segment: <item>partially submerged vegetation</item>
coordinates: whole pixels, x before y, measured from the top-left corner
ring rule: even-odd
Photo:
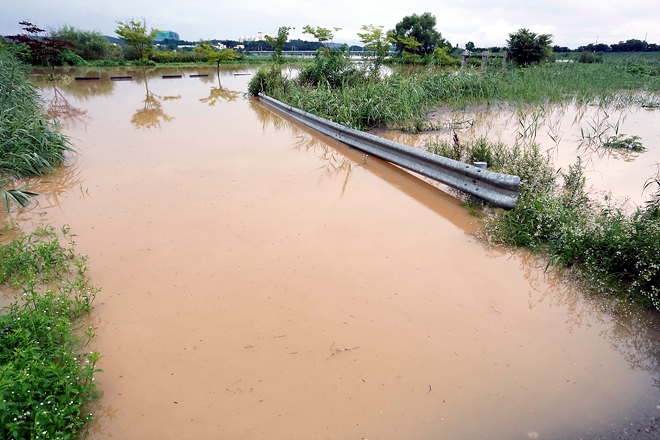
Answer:
[[[250,82],[250,94],[264,93],[298,108],[351,127],[364,130],[382,126],[413,132],[438,128],[428,119],[429,110],[443,106],[453,107],[505,105],[520,108],[570,102],[583,106],[595,105],[604,108],[621,108],[632,106],[655,108],[660,106],[660,78],[654,74],[656,63],[533,63],[527,59],[525,68],[453,71],[431,67],[409,71],[398,69],[375,78],[368,65],[361,69],[341,63],[342,52],[318,53],[315,61],[313,82],[305,69],[297,79],[284,77],[279,68],[263,69]],[[566,170],[556,170],[547,154],[542,152],[534,144],[507,146],[491,143],[483,138],[461,143],[455,138],[453,142],[435,142],[428,146],[429,151],[466,162],[485,161],[491,170],[521,176],[520,200],[512,211],[494,213],[486,221],[481,237],[491,243],[523,247],[546,254],[550,264],[572,268],[589,289],[660,310],[660,177],[650,179],[645,189],[655,189],[647,203],[630,213],[627,207],[608,196],[603,198],[588,191],[580,160]],[[643,151],[639,137],[620,134],[610,135],[611,130],[597,130],[587,135],[601,147]],[[542,38],[547,46],[548,36],[532,36]]]
[[[17,234],[12,226],[6,225],[0,233],[0,288],[5,299],[15,297],[11,304],[0,312],[0,439],[72,439],[78,437],[92,417],[85,405],[97,397],[94,376],[99,355],[95,352],[83,352],[93,335],[91,327],[83,330],[96,292],[86,276],[85,258],[74,253],[73,243],[67,247],[61,246],[54,228],[39,229],[29,235]],[[68,141],[45,117],[37,91],[26,78],[24,67],[0,45],[0,196],[6,210],[10,211],[10,201],[25,206],[34,194],[25,187],[11,189],[6,187],[24,177],[41,174],[62,163],[71,149]]]
[[[28,80],[25,74],[25,68],[15,57],[0,46],[0,196],[5,208],[9,210],[9,200],[22,206],[26,204],[28,196],[32,195],[27,188],[7,189],[14,179],[34,175],[38,175],[62,163],[71,149],[69,142],[63,135],[56,131],[52,123],[47,120],[41,106],[41,101],[35,88]]]
[[[17,299],[0,314],[0,439],[73,439],[78,437],[93,417],[86,406],[90,400],[98,399],[94,377],[99,353],[83,350],[94,336],[92,327],[85,328],[85,320],[91,310],[96,291],[86,276],[85,258],[75,254],[72,243],[69,247],[61,246],[54,228],[39,229],[29,235],[21,234],[9,243],[0,245],[0,285],[6,293],[15,292]],[[3,235],[12,231],[6,226]]]
[[[541,152],[535,144],[509,147],[501,143],[493,143],[482,137],[465,143],[434,140],[427,145],[428,151],[468,163],[479,161],[487,162],[490,170],[521,176],[520,199],[513,210],[496,213],[485,219],[485,228],[479,233],[488,243],[528,248],[546,254],[550,264],[562,267],[571,267],[588,290],[630,300],[648,308],[660,309],[660,175],[649,180],[645,188],[652,192],[646,204],[629,214],[627,207],[608,196],[601,198],[587,187],[580,158],[566,170],[556,170],[548,154]]]

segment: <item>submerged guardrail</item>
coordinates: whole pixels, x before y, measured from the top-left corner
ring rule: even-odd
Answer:
[[[478,167],[450,159],[347,127],[343,125],[324,119],[283,103],[268,96],[260,94],[261,101],[324,134],[364,152],[388,161],[401,167],[445,184],[451,187],[482,199],[496,206],[511,210],[519,198],[520,177],[516,176],[492,172]]]

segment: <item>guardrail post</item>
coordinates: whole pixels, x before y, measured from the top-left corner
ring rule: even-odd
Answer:
[[[470,51],[466,49],[466,50],[463,51],[462,56],[462,64],[461,69],[464,70],[467,68],[467,60],[470,54]]]
[[[483,50],[481,56],[481,70],[484,71],[487,69],[488,50]]]
[[[502,61],[502,66],[503,70],[507,70],[508,69],[507,62],[508,51],[506,50],[504,50],[504,53]]]

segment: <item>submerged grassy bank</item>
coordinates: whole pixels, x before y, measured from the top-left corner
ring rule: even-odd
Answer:
[[[14,183],[14,179],[34,175],[38,175],[64,162],[71,147],[67,139],[60,133],[56,131],[52,123],[48,121],[43,111],[41,101],[36,89],[26,78],[26,67],[10,54],[0,48],[0,195],[5,209],[9,210],[9,201],[25,206],[31,193],[25,188],[7,189]]]
[[[485,225],[479,236],[489,243],[517,247],[523,247],[545,254],[550,264],[562,267],[570,267],[589,291],[637,303],[646,308],[660,309],[660,174],[647,182],[651,195],[647,203],[628,214],[626,207],[606,196],[602,199],[591,193],[587,186],[580,160],[564,171],[555,169],[548,154],[540,151],[536,145],[510,147],[481,138],[462,144],[451,144],[445,141],[429,143],[428,151],[465,162],[487,161],[491,170],[521,176],[520,198],[514,210],[493,213],[484,219]]]
[[[86,409],[87,402],[98,397],[93,376],[99,356],[96,352],[84,352],[84,348],[93,337],[93,330],[84,326],[96,292],[86,276],[85,258],[74,253],[73,244],[62,246],[54,228],[39,229],[28,235],[18,234],[13,226],[5,225],[0,232],[0,292],[12,303],[0,311],[0,439],[73,439],[79,437],[92,416]],[[27,187],[9,189],[22,177],[41,174],[64,162],[71,148],[68,142],[45,117],[37,91],[27,79],[24,66],[0,47],[0,197],[7,212],[12,202],[24,207],[32,194]]]
[[[443,106],[463,108],[469,105],[538,105],[574,101],[578,104],[620,107],[634,105],[649,107],[660,107],[660,76],[650,74],[660,63],[650,64],[647,70],[644,64],[605,63],[601,64],[549,63],[523,69],[499,70],[484,74],[477,71],[458,72],[434,68],[415,69],[410,71],[396,70],[377,81],[363,80],[336,88],[322,81],[316,86],[309,86],[290,79],[274,80],[263,90],[270,96],[320,116],[355,128],[364,130],[379,126],[388,126],[409,131],[419,131],[427,127],[427,115],[432,108]]]
[[[14,293],[17,299],[0,313],[0,439],[75,439],[83,432],[85,425],[94,418],[86,406],[90,400],[98,398],[94,377],[99,356],[98,352],[84,351],[85,347],[94,336],[92,328],[85,325],[85,320],[92,308],[91,304],[97,291],[90,283],[85,274],[87,269],[84,257],[76,254],[71,243],[68,247],[61,246],[54,228],[38,229],[30,235],[21,234],[9,243],[0,246],[0,284],[7,295]],[[14,233],[6,226],[3,235]]]

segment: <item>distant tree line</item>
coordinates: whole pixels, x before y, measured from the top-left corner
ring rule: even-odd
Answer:
[[[578,47],[576,51],[579,52],[587,51],[592,52],[656,52],[660,51],[660,45],[654,43],[650,43],[637,39],[630,39],[626,41],[620,41],[619,43],[610,45],[601,43],[597,44],[591,44]],[[557,50],[553,47],[554,52],[565,52],[565,50]]]

